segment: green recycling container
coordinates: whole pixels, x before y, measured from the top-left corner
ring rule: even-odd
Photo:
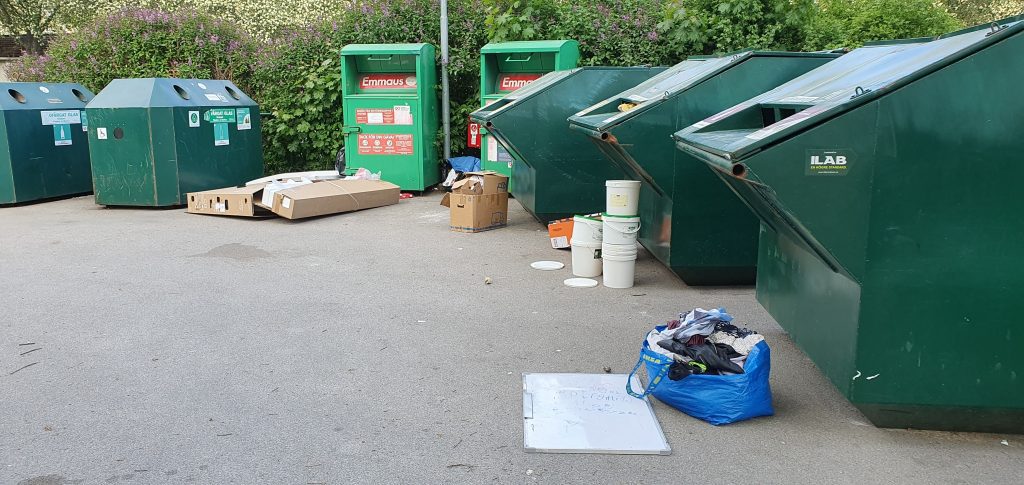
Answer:
[[[218,80],[149,78],[113,80],[87,105],[89,144],[96,204],[112,206],[173,206],[186,204],[186,193],[240,185],[263,175],[262,141],[260,130],[260,115],[258,105],[231,82]]]
[[[632,179],[642,181],[639,205],[641,227],[638,239],[646,249],[690,285],[732,285],[753,283],[755,275],[758,226],[757,218],[708,170],[696,163],[681,163],[690,156],[675,149],[671,136],[675,131],[728,107],[773,88],[834,59],[838,54],[745,51],[718,57],[696,57],[688,59],[646,82],[630,88],[570,117],[571,127],[590,136],[593,142]]]
[[[437,135],[439,114],[436,87],[435,49],[431,44],[350,44],[341,49],[342,85],[346,165],[351,168],[365,168],[373,172],[380,172],[382,179],[400,186],[404,190],[421,191],[439,182],[440,170],[435,142]]]
[[[92,189],[86,128],[87,118],[83,113],[86,104],[94,95],[80,84],[28,83],[0,83],[0,205],[19,203],[89,193]]]
[[[486,44],[481,50],[480,66],[481,88],[481,107],[488,105],[540,78],[544,74],[554,71],[576,68],[579,61],[579,43],[574,40],[542,40],[495,43]],[[510,177],[508,190],[514,194],[515,181],[512,175],[514,157],[499,143],[491,138],[484,129],[481,137],[482,169],[495,171]]]
[[[841,392],[877,426],[887,427],[1024,433],[1024,364],[1020,358],[1024,340],[1024,260],[1018,252],[1024,239],[1024,216],[1019,209],[1020,180],[1024,179],[1021,81],[1024,77],[1024,17],[930,39],[868,45],[773,90],[700,121],[674,135],[679,148],[707,163],[751,208],[762,220],[756,297]]]
[[[606,159],[597,147],[585,138],[569,132],[567,117],[599,101],[646,80],[666,69],[661,67],[583,67],[545,74],[536,81],[474,112],[470,117],[486,128],[487,132],[513,155],[513,196],[541,222],[582,214],[601,212],[605,209],[605,181],[621,179],[626,176],[619,167]]]

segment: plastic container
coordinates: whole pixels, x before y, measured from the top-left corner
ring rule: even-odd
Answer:
[[[575,276],[588,278],[601,275],[602,271],[602,243],[584,242],[573,239],[571,242],[572,264],[572,271]]]
[[[603,238],[602,242],[614,245],[635,245],[640,228],[640,216],[615,216],[607,214],[603,214],[603,228],[602,230]]]
[[[616,216],[636,216],[638,213],[638,203],[640,187],[641,183],[639,181],[627,180],[608,180],[606,183],[606,214]]]
[[[634,286],[635,266],[635,261],[637,257],[637,248],[635,244],[629,245],[614,245],[606,243],[602,245],[601,252],[603,271],[603,283],[605,287],[614,288],[630,288]]]
[[[603,240],[603,226],[601,218],[578,215],[573,217],[574,221],[572,236],[572,240],[584,243],[596,243],[600,244]]]

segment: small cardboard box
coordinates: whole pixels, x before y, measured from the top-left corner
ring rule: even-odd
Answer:
[[[548,224],[548,231],[551,244],[554,249],[570,248],[570,243],[572,235],[574,222],[574,218],[571,217],[552,221]]]
[[[492,171],[466,173],[463,178],[453,184],[451,193],[444,196],[440,204],[450,208],[450,227],[452,231],[474,233],[501,227],[507,225],[508,199],[508,177]]]
[[[234,187],[191,193],[187,194],[187,213],[248,217],[266,217],[274,215],[268,210],[258,205],[265,185],[264,183],[241,187]]]
[[[278,191],[274,194],[271,209],[277,215],[290,219],[297,219],[359,210],[395,204],[399,202],[401,188],[388,182],[373,180],[324,180]]]

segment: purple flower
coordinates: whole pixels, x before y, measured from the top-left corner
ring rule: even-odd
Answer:
[[[657,32],[652,30],[653,31],[648,32],[647,35],[648,40],[652,41],[656,41],[658,39],[658,35]]]

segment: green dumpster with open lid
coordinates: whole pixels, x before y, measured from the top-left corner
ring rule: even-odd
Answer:
[[[186,193],[239,185],[263,175],[262,141],[259,109],[256,103],[231,82],[220,80],[148,78],[144,79],[117,79],[110,82],[86,107],[89,125],[89,146],[96,204],[111,206],[173,206],[186,204]]]
[[[841,392],[877,426],[1024,433],[1024,366],[1020,357],[1024,339],[1024,260],[1019,253],[1024,236],[1024,216],[1019,209],[1020,180],[1024,178],[1021,81],[1024,76],[1024,22],[1016,18],[931,39],[865,46],[776,89],[707,118],[675,134],[679,148],[709,164],[762,220],[756,297]]]
[[[649,80],[609,98],[569,118],[572,128],[589,135],[595,144],[632,179],[642,181],[639,207],[641,227],[638,239],[653,255],[691,285],[753,284],[756,259],[758,221],[738,198],[721,185],[711,171],[695,163],[680,163],[690,157],[674,148],[671,133],[730,106],[773,88],[834,59],[838,54],[745,51],[718,57],[697,57],[686,60]]]
[[[474,112],[470,117],[485,127],[489,134],[513,155],[513,196],[542,223],[578,214],[587,214],[604,211],[605,206],[605,180],[623,179],[625,174],[584,137],[569,132],[567,117],[599,101],[648,79],[665,70],[660,67],[584,67],[548,73],[530,84]]]
[[[483,46],[480,52],[481,108],[537,80],[544,74],[554,71],[576,68],[579,60],[579,43],[574,40],[539,40],[492,43]],[[482,166],[484,170],[493,170],[510,177],[509,184],[510,193],[515,185],[512,175],[514,158],[507,150],[483,131],[481,136]]]
[[[88,193],[92,190],[87,135],[84,130],[88,120],[83,114],[86,103],[93,97],[93,93],[79,84],[31,83],[0,83],[0,205],[13,204]]]

